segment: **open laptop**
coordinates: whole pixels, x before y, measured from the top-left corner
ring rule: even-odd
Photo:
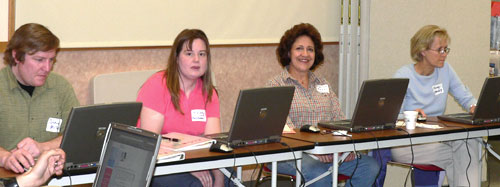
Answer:
[[[156,161],[157,156],[161,142],[161,136],[157,134],[131,126],[117,123],[111,123],[109,126],[100,156],[99,165],[93,187],[111,187],[115,186],[126,187],[148,187],[151,180]]]
[[[93,105],[74,107],[70,113],[66,127],[63,136],[60,148],[64,150],[66,154],[66,161],[64,169],[70,173],[78,173],[78,170],[82,171],[89,168],[94,171],[96,169],[108,125],[112,122],[115,122],[135,126],[137,122],[142,106],[142,103],[138,102],[124,102],[122,103],[117,103]]]
[[[328,121],[324,122],[319,122],[318,126],[331,129],[342,130],[346,130],[352,132],[358,132],[375,130],[390,129],[395,127],[398,115],[408,87],[409,79],[404,79],[394,78],[392,79],[386,79],[368,80],[364,81],[361,87],[356,106],[351,120]]]
[[[207,135],[207,137],[215,139],[219,142],[227,144],[231,147],[238,147],[250,145],[278,142],[281,140],[281,136],[290,108],[294,93],[295,87],[291,86],[286,87],[272,87],[252,89],[241,90],[237,102],[230,130],[228,133],[224,133],[211,135]]]
[[[500,77],[494,77],[492,78],[486,78],[482,88],[474,114],[465,113],[451,114],[444,115],[438,116],[438,119],[442,120],[474,125],[478,125],[483,124],[500,122]]]

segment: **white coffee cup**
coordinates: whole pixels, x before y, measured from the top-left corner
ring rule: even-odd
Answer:
[[[418,113],[417,111],[404,111],[404,117],[407,130],[408,129],[415,129],[416,125],[416,121]]]

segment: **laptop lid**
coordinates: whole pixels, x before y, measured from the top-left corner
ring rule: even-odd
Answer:
[[[228,142],[231,147],[237,147],[256,144],[260,144],[274,142],[278,142],[281,140],[281,136],[290,108],[294,93],[295,87],[291,86],[285,87],[272,87],[242,90],[240,91],[235,110],[230,131],[228,137]]]
[[[96,187],[120,186],[125,187],[144,187],[149,186],[155,165],[157,156],[161,142],[161,136],[157,134],[131,126],[117,123],[110,123],[103,146],[99,162],[99,166],[93,186]]]
[[[104,139],[108,125],[112,122],[115,122],[135,126],[137,122],[142,106],[142,103],[136,102],[125,102],[123,103],[117,103],[93,105],[74,107],[70,113],[69,116],[60,147],[62,149],[66,152],[66,161],[64,169],[68,171],[88,168],[92,168],[95,170],[101,152]]]
[[[337,123],[335,122],[322,122],[318,123],[319,126],[327,128],[347,130],[354,132],[387,129],[394,128],[405,95],[408,87],[409,79],[403,78],[393,78],[389,79],[377,79],[364,81],[361,87],[354,112],[351,120]]]
[[[484,82],[478,101],[475,112],[472,116],[469,114],[450,114],[446,115],[438,116],[439,119],[447,121],[451,121],[456,122],[468,124],[475,124],[494,123],[500,121],[500,77],[487,77]]]

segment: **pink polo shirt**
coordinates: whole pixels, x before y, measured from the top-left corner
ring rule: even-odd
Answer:
[[[171,96],[165,82],[164,76],[165,70],[154,74],[143,84],[138,93],[137,101],[142,102],[144,107],[147,107],[156,111],[164,115],[164,123],[161,133],[164,134],[171,132],[178,132],[193,135],[203,135],[206,125],[206,120],[210,117],[215,117],[220,118],[219,107],[219,101],[217,93],[213,89],[213,94],[211,100],[205,105],[207,97],[202,94],[202,87],[203,83],[200,77],[197,82],[195,88],[190,94],[188,100],[181,88],[180,94],[180,107],[184,114],[184,115],[177,111],[171,101]],[[140,119],[137,125],[140,128]]]

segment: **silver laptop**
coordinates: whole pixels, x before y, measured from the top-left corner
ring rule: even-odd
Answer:
[[[98,162],[107,128],[111,122],[115,122],[135,126],[137,122],[142,106],[142,103],[138,102],[126,102],[122,103],[117,103],[93,105],[74,107],[70,113],[67,124],[65,129],[60,147],[66,152],[66,161],[64,169],[70,173],[75,175],[79,171],[84,172],[95,171]]]
[[[240,91],[235,110],[230,131],[228,133],[224,133],[212,135],[207,135],[207,137],[216,139],[219,142],[227,143],[230,147],[239,147],[243,146],[276,142],[280,142],[282,133],[290,108],[294,93],[295,87],[291,86],[285,87],[272,87],[242,90]]]
[[[124,187],[147,187],[150,183],[155,165],[157,156],[161,142],[161,136],[157,134],[131,126],[117,123],[111,123],[108,129],[100,157],[99,166],[93,186],[96,187],[113,187],[117,186]]]
[[[500,122],[500,77],[495,77],[493,78],[486,78],[482,88],[474,114],[465,113],[451,114],[444,115],[438,116],[438,119],[446,121],[450,121],[455,122],[467,124],[477,125],[484,124]]]
[[[395,127],[395,124],[407,90],[409,79],[403,78],[394,78],[392,79],[386,79],[368,80],[364,81],[361,87],[356,106],[351,120],[330,121],[320,122],[319,121],[318,126],[331,129],[342,130],[346,130],[352,132],[372,131],[373,130],[391,129]]]

